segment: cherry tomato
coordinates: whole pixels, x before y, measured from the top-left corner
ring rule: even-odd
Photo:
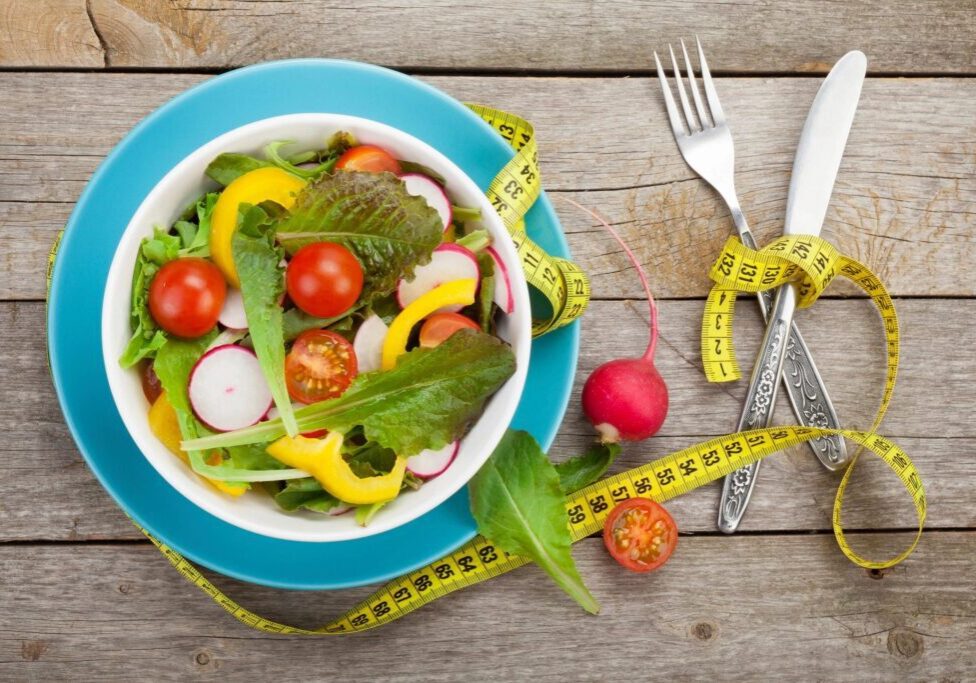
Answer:
[[[360,263],[350,250],[339,244],[327,242],[315,242],[300,248],[294,255],[288,265],[286,273],[287,293],[298,308],[313,316],[327,318],[339,315],[347,311],[357,300],[362,290],[363,282],[363,272]]]
[[[606,521],[604,529],[604,542],[612,557],[625,568],[637,572],[647,572],[655,570],[667,561],[676,547],[678,537],[676,524],[668,512],[656,502],[643,498],[631,498],[620,503],[612,510]]]
[[[353,147],[347,150],[338,159],[335,168],[356,171],[380,173],[385,171],[399,175],[403,171],[397,159],[378,146],[366,144]]]
[[[291,397],[295,400],[306,404],[313,403],[341,395],[348,387],[357,373],[357,361],[352,344],[339,334],[326,330],[309,330],[298,336],[286,358],[285,368],[287,388]]]
[[[436,347],[460,329],[471,329],[480,330],[480,326],[469,318],[457,313],[448,312],[434,314],[427,318],[421,327],[419,335],[419,344],[424,347]]]
[[[141,383],[144,394],[150,404],[153,404],[162,392],[161,382],[155,372],[152,361],[144,361],[141,376]]]
[[[173,260],[162,266],[150,284],[148,301],[150,312],[157,323],[165,330],[179,337],[190,338],[199,337],[211,330],[216,324],[226,296],[226,283],[220,271],[213,263],[201,258],[188,257]]]

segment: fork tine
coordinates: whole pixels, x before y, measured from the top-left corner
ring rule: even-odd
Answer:
[[[702,129],[692,113],[676,58],[672,47],[669,45],[671,60],[674,73],[674,78],[677,85],[680,101],[689,129],[693,133]]]
[[[681,138],[688,134],[681,119],[669,85],[656,51],[654,56],[657,72],[662,89],[667,111],[673,132],[676,138]]]
[[[696,35],[696,40],[698,51],[701,75],[709,106],[712,119],[716,126],[721,125],[725,123],[724,113],[721,106],[717,92],[714,86],[700,40]]]
[[[683,39],[680,39],[681,50],[684,58],[685,67],[689,82],[689,86],[695,106],[699,121],[703,129],[711,126],[706,115],[706,110],[702,100],[696,77]]]

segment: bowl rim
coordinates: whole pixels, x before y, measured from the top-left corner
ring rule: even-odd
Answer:
[[[422,140],[400,129],[370,118],[329,112],[295,112],[258,119],[226,131],[200,145],[175,164],[148,192],[131,216],[113,253],[102,300],[101,323],[102,356],[112,399],[127,431],[141,453],[157,473],[183,497],[206,512],[238,528],[268,537],[289,541],[324,543],[358,540],[398,528],[415,520],[444,502],[466,485],[490,455],[514,416],[524,390],[530,358],[531,341],[528,286],[508,231],[478,185],[446,155]],[[400,143],[420,149],[435,162],[431,166],[451,182],[467,185],[481,206],[484,226],[496,239],[495,245],[509,269],[517,308],[522,314],[512,318],[519,328],[515,335],[516,372],[499,391],[512,389],[487,439],[482,442],[472,463],[447,486],[394,516],[380,516],[368,527],[356,527],[346,531],[330,528],[328,518],[322,518],[323,530],[312,533],[292,531],[247,518],[227,503],[234,502],[210,494],[203,481],[195,475],[189,480],[172,477],[170,471],[189,467],[171,454],[153,434],[147,441],[144,430],[133,429],[134,412],[123,406],[122,378],[136,370],[120,368],[116,359],[117,344],[111,335],[110,321],[123,315],[127,318],[130,294],[131,258],[122,258],[131,241],[137,242],[152,230],[152,225],[139,220],[152,201],[202,160],[207,162],[220,153],[255,144],[262,145],[280,137],[265,130],[285,125],[296,126],[316,125],[341,131],[343,125],[364,127],[381,137],[390,136]],[[123,295],[111,284],[121,277],[125,286]],[[286,521],[290,514],[280,510],[282,520]],[[483,412],[472,428],[485,417]],[[125,304],[116,310],[120,298]]]

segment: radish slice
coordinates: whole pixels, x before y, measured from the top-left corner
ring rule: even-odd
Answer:
[[[421,296],[445,283],[463,279],[480,279],[480,271],[475,254],[466,248],[453,243],[443,243],[434,250],[431,260],[428,264],[415,268],[413,280],[400,279],[397,290],[397,299],[400,306],[404,308]],[[463,305],[443,306],[438,312],[457,312],[463,309]]]
[[[438,450],[425,450],[418,454],[407,459],[406,468],[417,477],[426,480],[431,479],[443,473],[453,462],[459,450],[460,442],[456,441]]]
[[[228,328],[235,329],[246,329],[248,326],[243,301],[242,295],[239,289],[232,287],[228,287],[223,307],[219,315],[218,320],[221,324]]]
[[[328,510],[326,514],[329,516],[339,516],[344,514],[354,509],[354,506],[348,505],[342,503]]]
[[[255,424],[266,415],[272,404],[272,396],[254,352],[241,346],[229,344],[210,349],[197,361],[191,372],[188,389],[189,399],[194,412],[201,421],[216,431],[229,431],[242,428]]]
[[[353,345],[359,372],[362,373],[380,369],[383,344],[389,328],[378,315],[373,314],[362,323],[355,336]]]
[[[489,246],[486,250],[491,257],[494,263],[494,292],[493,301],[506,313],[511,315],[514,311],[514,298],[507,267],[495,249]]]
[[[429,206],[435,209],[441,217],[445,231],[449,228],[453,219],[453,212],[451,202],[440,185],[425,175],[414,173],[409,173],[399,176],[404,184],[407,192],[412,195],[420,196],[426,199]]]

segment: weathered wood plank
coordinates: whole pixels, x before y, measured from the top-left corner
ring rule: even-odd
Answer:
[[[633,676],[636,661],[663,680],[966,680],[976,676],[976,652],[969,646],[976,634],[972,557],[976,549],[976,532],[930,534],[913,558],[878,581],[852,565],[837,552],[832,536],[683,537],[668,566],[650,575],[631,575],[613,564],[597,539],[588,539],[575,547],[580,571],[603,606],[600,617],[587,617],[536,568],[527,567],[440,600],[397,623],[357,636],[317,640],[261,634],[236,622],[184,580],[148,545],[0,547],[6,590],[0,591],[0,607],[7,623],[0,638],[0,671],[9,679],[131,680],[137,666],[140,678],[155,680],[244,679],[274,674],[275,681],[298,681],[321,675],[333,680],[449,681],[454,680],[621,680]],[[235,599],[265,616],[315,626],[351,606],[370,589],[310,594],[263,589],[220,578],[217,582]]]
[[[93,479],[66,431],[47,374],[43,346],[37,339],[43,323],[41,304],[0,303],[0,383],[7,399],[0,404],[0,432],[5,433],[0,478],[6,482],[0,505],[0,540],[138,538],[138,534]],[[976,527],[971,491],[976,462],[964,453],[976,425],[971,396],[973,376],[968,356],[958,353],[958,341],[967,334],[966,324],[976,315],[976,301],[899,301],[904,339],[903,360],[896,397],[882,431],[898,440],[915,459],[926,484],[931,507],[928,527]],[[666,301],[661,304],[662,337],[656,361],[671,390],[671,410],[660,435],[642,445],[629,445],[615,470],[628,468],[734,428],[744,390],[743,385],[708,385],[701,374],[697,338],[701,301]],[[868,303],[862,300],[826,300],[802,314],[801,322],[846,426],[867,427],[880,394],[883,360],[870,350],[879,346],[880,331]],[[803,448],[769,459],[743,527],[749,530],[790,530],[829,529],[836,482]],[[579,370],[569,410],[552,453],[556,459],[581,451],[594,435],[580,414],[578,393],[584,379],[601,361],[638,353],[646,344],[645,308],[625,302],[595,302],[584,320]],[[848,495],[845,520],[851,528],[907,528],[915,523],[907,496],[881,463],[868,455],[862,459]],[[672,502],[676,517],[687,531],[713,531],[718,485]],[[740,358],[752,358],[760,332],[758,316],[751,305],[740,306]],[[776,412],[780,423],[794,423],[784,399]],[[38,491],[44,491],[44,505],[36,505]]]
[[[874,73],[909,72],[970,73],[976,70],[976,60],[970,48],[976,36],[971,20],[973,3],[941,0],[919,4],[909,0],[827,3],[698,0],[691,3],[638,1],[583,4],[563,0],[544,3],[499,2],[488,5],[450,3],[437,0],[404,4],[386,0],[370,3],[195,0],[179,4],[142,0],[49,0],[41,5],[17,2],[27,27],[46,18],[46,13],[67,13],[84,20],[86,4],[91,23],[77,27],[101,37],[101,53],[97,40],[65,46],[47,32],[35,44],[30,33],[8,32],[3,65],[59,66],[76,64],[121,67],[230,67],[268,59],[327,56],[364,60],[393,66],[446,69],[646,72],[653,63],[653,51],[698,32],[707,46],[716,69],[738,72],[824,72],[842,52],[859,47],[870,56]]]
[[[658,85],[650,79],[428,78],[431,83],[462,99],[486,101],[527,115],[539,130],[541,162],[547,187],[601,211],[622,230],[650,272],[653,288],[660,297],[702,296],[707,290],[706,266],[731,231],[728,214],[714,193],[692,175],[678,153],[660,106]],[[976,256],[976,241],[969,226],[976,211],[976,121],[968,114],[976,108],[976,81],[869,79],[823,234],[845,251],[876,269],[895,295],[976,295],[976,279],[963,276]],[[0,229],[13,236],[0,267],[0,299],[41,298],[44,284],[28,272],[43,256],[71,207],[41,203],[74,201],[98,162],[124,133],[153,107],[204,77],[191,75],[131,74],[31,74],[0,74],[0,92],[7,94],[0,123]],[[760,240],[777,235],[785,205],[793,148],[818,82],[810,79],[723,79],[719,86],[738,141],[738,183],[742,203]],[[639,285],[620,253],[586,216],[565,204],[558,207],[576,257],[592,276],[596,297],[639,296]],[[855,288],[838,281],[831,293],[852,294]]]
[[[84,0],[13,0],[0,4],[0,67],[47,67],[51,66],[100,68],[106,65],[104,49],[88,14]]]

